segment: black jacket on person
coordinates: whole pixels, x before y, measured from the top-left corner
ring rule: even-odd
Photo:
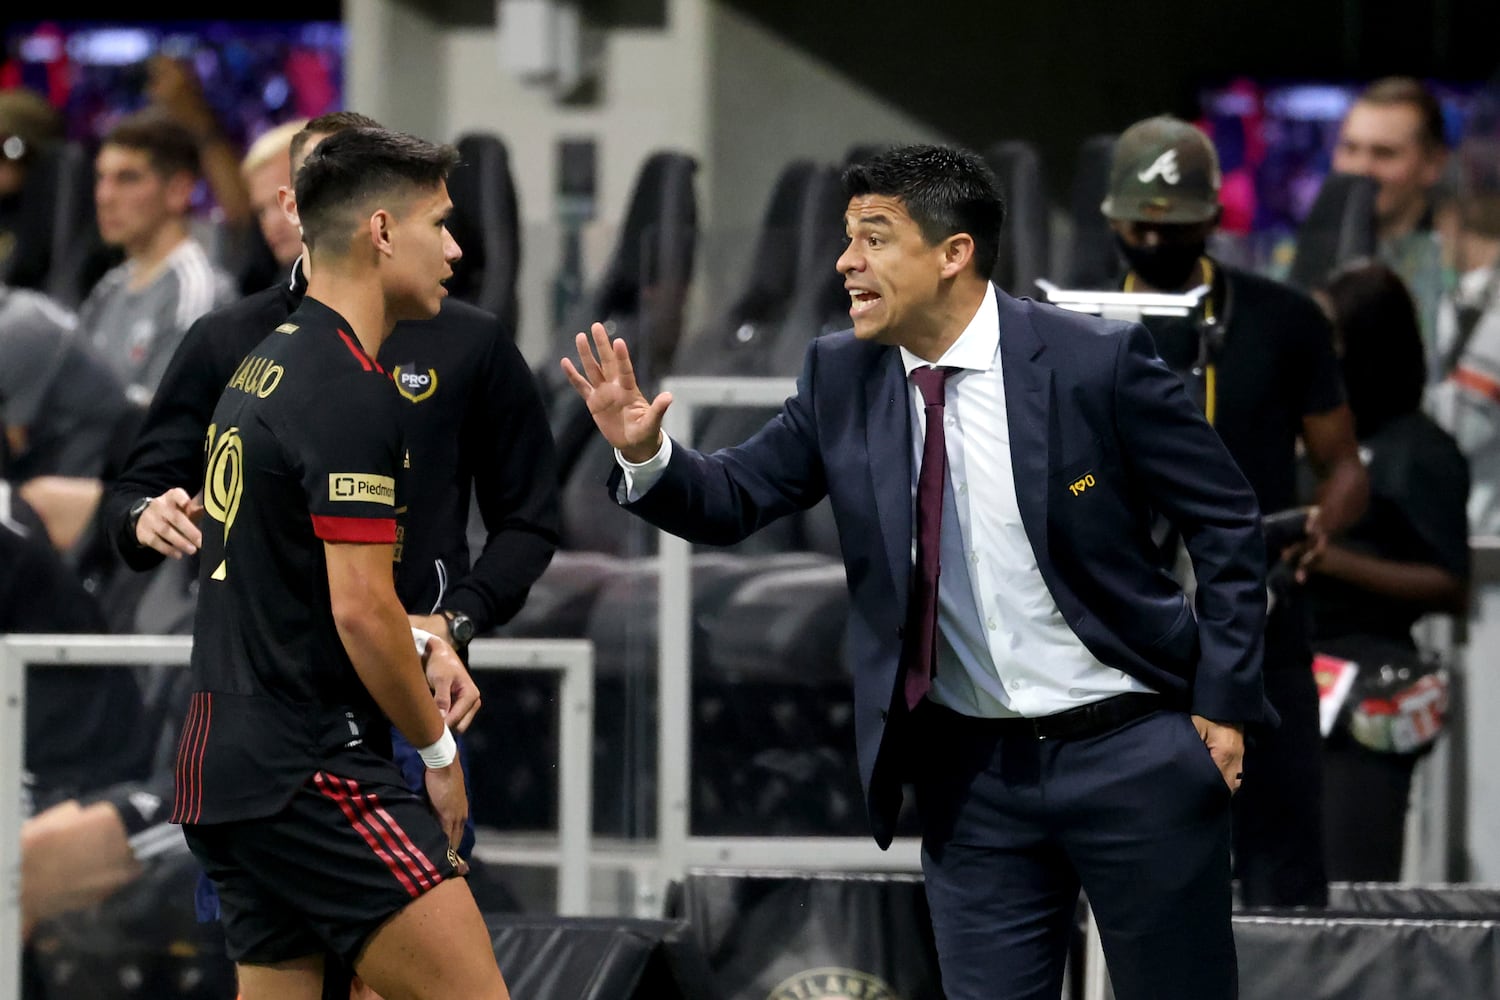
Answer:
[[[494,315],[450,298],[433,320],[398,324],[378,358],[408,402],[404,431],[413,462],[407,532],[399,544],[398,593],[409,614],[426,614],[439,606],[468,614],[480,635],[506,622],[522,607],[529,589],[549,563],[558,543],[557,477],[552,436],[530,368]],[[204,436],[221,393],[244,356],[297,307],[307,286],[297,265],[288,280],[202,317],[191,326],[167,368],[123,471],[108,484],[101,506],[101,527],[126,563],[136,570],[151,569],[163,557],[137,544],[129,524],[129,509],[139,499],[177,486],[195,494],[204,480]],[[471,566],[467,533],[471,496],[476,499],[488,536],[482,552]]]

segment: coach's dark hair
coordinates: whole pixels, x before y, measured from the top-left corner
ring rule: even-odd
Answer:
[[[298,172],[295,183],[298,212],[302,224],[304,242],[313,249],[322,238],[347,236],[355,222],[354,213],[381,207],[371,203],[376,198],[404,199],[411,194],[431,190],[444,181],[459,157],[454,146],[435,144],[405,133],[376,128],[349,128],[328,137],[316,145]],[[390,204],[387,208],[400,209],[400,205]]]
[[[101,145],[113,145],[146,153],[152,170],[167,178],[179,172],[186,172],[198,177],[200,173],[199,140],[193,132],[157,109],[147,108],[123,117],[101,139]]]
[[[368,116],[352,111],[338,111],[324,114],[310,120],[292,137],[289,147],[289,156],[291,163],[296,164],[300,161],[314,137],[323,138],[351,128],[383,128],[381,124]]]
[[[880,152],[867,161],[849,166],[841,176],[847,198],[875,195],[899,197],[926,241],[933,245],[959,232],[967,233],[974,241],[974,264],[979,275],[987,281],[995,267],[1005,209],[994,174],[981,157],[963,148],[913,143]]]

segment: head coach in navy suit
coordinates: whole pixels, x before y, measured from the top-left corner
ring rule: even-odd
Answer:
[[[1090,900],[1119,1000],[1222,1000],[1238,991],[1231,922],[1230,799],[1240,780],[1244,724],[1271,719],[1260,672],[1267,597],[1260,513],[1249,485],[1141,326],[1097,319],[1006,295],[989,282],[1004,212],[992,174],[975,154],[946,146],[904,146],[846,170],[848,247],[836,262],[850,295],[853,329],[813,340],[794,397],[748,442],[707,455],[673,443],[660,430],[670,394],[648,399],[636,384],[628,350],[599,324],[577,338],[579,361],[561,364],[618,456],[611,496],[653,524],[700,544],[728,544],[828,496],[835,514],[852,604],[846,644],[854,685],[859,768],[876,841],[889,845],[905,783],[913,786],[923,836],[921,858],[948,1000],[1055,1000],[1061,987],[1067,942],[1080,888]],[[1198,584],[1189,600],[1150,537],[1155,515],[1171,520],[1184,537]]]

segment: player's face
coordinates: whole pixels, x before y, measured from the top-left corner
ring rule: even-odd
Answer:
[[[117,145],[104,145],[98,154],[95,166],[95,198],[99,231],[106,244],[123,248],[129,253],[143,249],[169,223],[181,217],[188,210],[193,180],[185,174],[167,178],[152,168],[149,156],[145,151]]]
[[[279,190],[290,185],[289,166],[285,157],[274,157],[246,174],[245,178],[252,207],[261,232],[276,261],[283,267],[289,267],[301,251],[301,237],[294,221],[283,211],[278,196]]]
[[[928,312],[936,305],[944,263],[944,247],[929,244],[899,198],[872,194],[851,198],[845,219],[849,242],[836,264],[851,298],[850,314],[857,338],[889,344],[902,344],[926,329]]]
[[[415,198],[396,224],[393,234],[394,280],[391,287],[392,309],[400,319],[430,318],[436,315],[447,292],[444,283],[452,277],[454,264],[462,257],[461,251],[446,225],[453,207],[444,184],[433,191]]]

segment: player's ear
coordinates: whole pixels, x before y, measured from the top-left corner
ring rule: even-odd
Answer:
[[[392,232],[394,228],[394,217],[387,211],[382,209],[373,213],[368,220],[368,229],[372,247],[378,253],[390,255],[392,251]]]

